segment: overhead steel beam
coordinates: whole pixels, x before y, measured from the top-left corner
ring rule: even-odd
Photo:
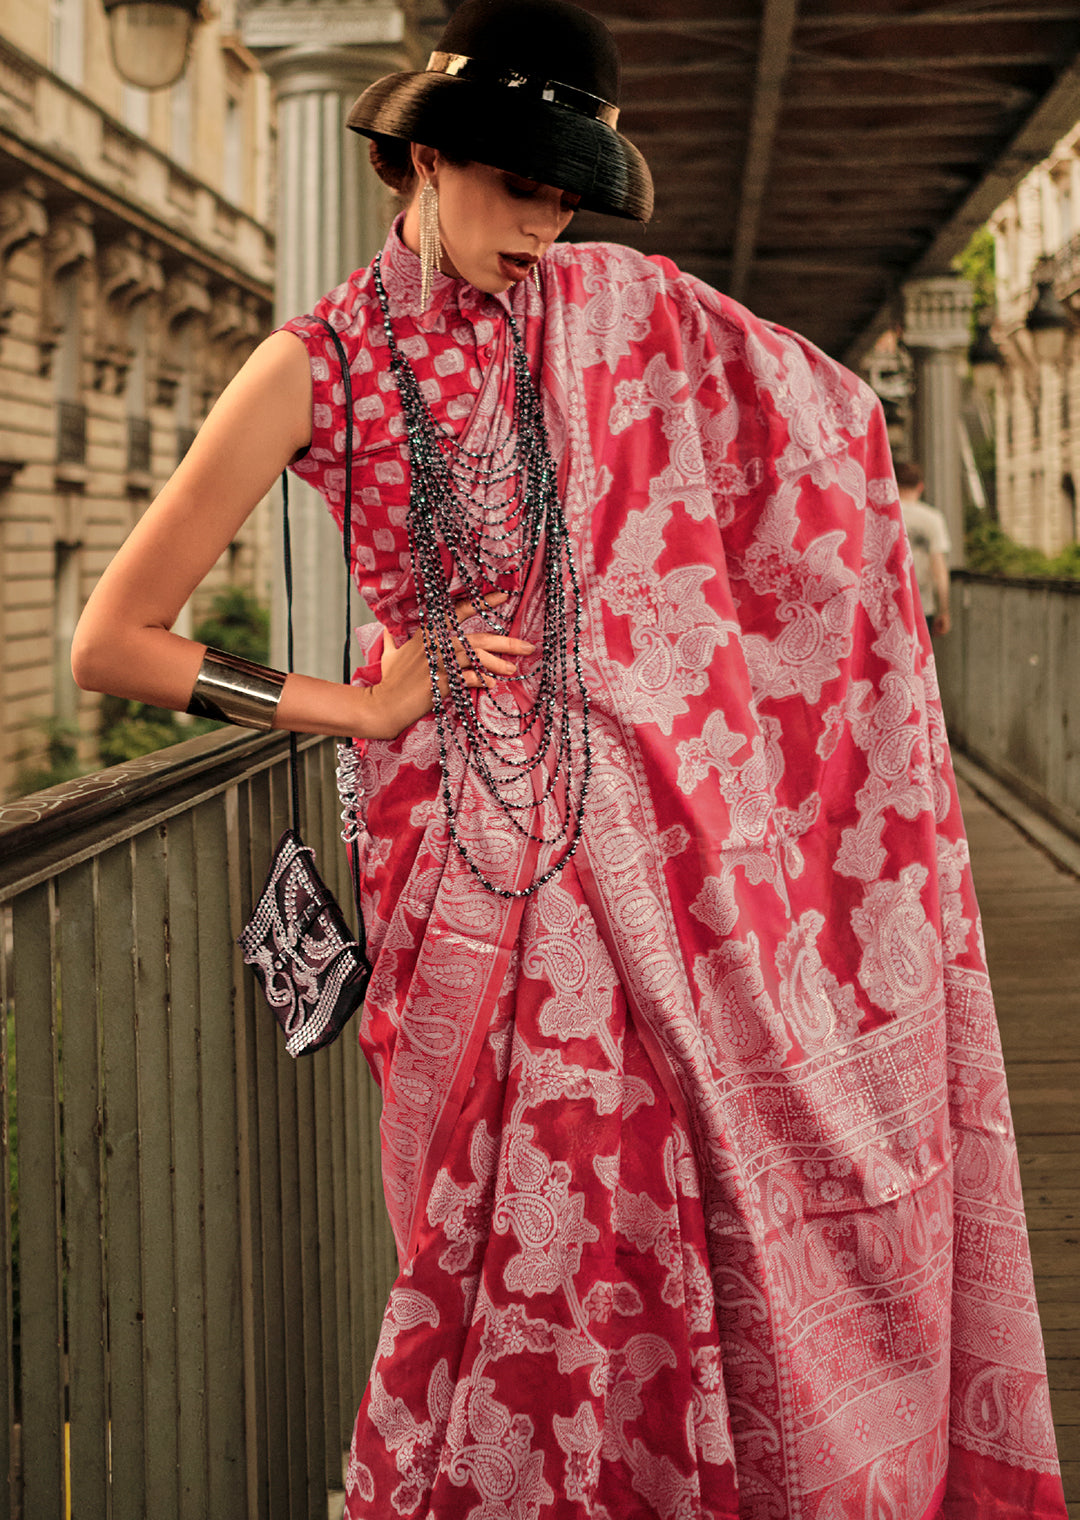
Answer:
[[[997,24],[1052,22],[1076,22],[1076,5],[1052,4],[1028,8],[1006,7],[989,11],[984,0],[968,0],[968,4],[957,4],[945,9],[916,10],[909,13],[884,13],[880,11],[808,17],[800,24],[808,31],[851,32],[866,30],[955,25],[970,26],[973,19],[991,19]]]
[[[1051,47],[1022,52],[1015,50],[1002,52],[968,53],[957,52],[939,56],[917,55],[906,57],[848,57],[810,49],[800,49],[796,58],[803,72],[910,74],[916,78],[929,74],[949,74],[960,70],[976,68],[1041,68],[1056,61]],[[971,85],[971,80],[957,79],[958,83]]]
[[[1010,194],[1023,177],[1050,152],[1056,142],[1080,119],[1080,58],[1064,70],[1011,143],[989,168],[975,188],[940,229],[918,262],[903,274],[904,280],[949,272],[952,259],[965,248],[972,235]],[[883,329],[884,305],[847,349],[845,361],[855,366]],[[890,300],[895,298],[900,281],[891,281]]]
[[[972,234],[1012,192],[1019,182],[1080,119],[1080,58],[1064,71],[1005,151],[989,168],[978,185],[948,221],[940,228],[932,243],[911,274],[912,278],[948,272],[951,260],[966,246]]]
[[[733,251],[730,294],[741,302],[745,297],[780,113],[783,86],[791,59],[793,34],[798,10],[798,0],[765,0],[761,26],[754,96],[746,157],[736,222],[736,233]]]

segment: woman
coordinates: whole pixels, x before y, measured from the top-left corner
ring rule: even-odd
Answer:
[[[206,701],[251,722],[359,737],[367,936],[375,961],[360,1036],[383,1093],[383,1178],[402,1263],[356,1429],[348,1480],[349,1517],[574,1518],[1064,1516],[1004,1083],[960,819],[880,414],[871,392],[828,358],[673,268],[616,246],[557,244],[576,206],[646,218],[652,197],[641,156],[614,131],[618,60],[604,27],[565,0],[465,0],[424,72],[379,80],[355,105],[349,124],[372,138],[375,167],[414,195],[379,259],[263,345],[209,416],[186,460],[93,594],[75,644],[80,682],[180,708]],[[167,631],[180,607],[287,461],[343,516],[344,389],[323,317],[344,342],[354,398],[356,577],[379,622],[354,686],[255,672],[238,707],[217,657]]]

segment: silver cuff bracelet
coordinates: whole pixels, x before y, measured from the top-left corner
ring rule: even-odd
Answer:
[[[224,651],[207,647],[186,712],[191,715],[229,722],[263,732],[269,732],[286,678],[285,673],[265,667]]]

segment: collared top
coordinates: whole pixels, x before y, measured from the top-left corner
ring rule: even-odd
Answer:
[[[371,267],[357,271],[316,305],[313,313],[291,319],[282,326],[302,339],[309,353],[314,388],[311,447],[290,466],[298,477],[322,494],[340,528],[343,521],[345,425],[343,388],[335,348],[320,319],[326,319],[338,332],[349,361],[353,399],[353,548],[356,583],[377,618],[399,638],[415,630],[416,616],[406,523],[409,500],[408,442]],[[542,338],[544,300],[531,281],[521,281],[508,293],[490,296],[461,279],[436,273],[427,309],[422,306],[420,260],[402,240],[400,216],[391,229],[381,256],[381,272],[397,346],[412,365],[435,422],[467,446],[481,451],[498,414],[513,406],[512,343],[508,315],[514,313],[535,376]]]

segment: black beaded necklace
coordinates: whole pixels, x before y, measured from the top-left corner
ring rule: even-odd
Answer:
[[[468,449],[432,416],[413,368],[395,341],[379,258],[375,259],[373,274],[407,433],[411,479],[407,522],[411,563],[430,675],[441,768],[441,793],[451,839],[468,868],[491,891],[506,900],[530,896],[560,871],[577,849],[592,767],[588,703],[580,657],[580,591],[541,406],[514,316],[507,312],[512,346],[513,401],[493,408],[482,448]],[[466,682],[454,645],[461,638],[455,602],[470,600],[486,627],[501,635],[509,630],[513,600],[491,609],[483,598],[492,591],[513,591],[516,567],[531,564],[538,549],[542,552],[543,614],[539,678],[530,705],[503,704],[490,692],[480,702]],[[523,889],[496,886],[472,858],[460,836],[450,783],[451,745],[479,779],[515,833],[544,847],[562,848],[558,859]],[[550,800],[558,820],[546,830],[543,818]],[[440,691],[440,671],[448,677],[448,696]],[[565,784],[565,805],[555,794],[560,781]],[[574,603],[568,627],[567,586]],[[470,667],[481,674],[484,667],[471,655]],[[571,665],[577,701],[571,700]]]

